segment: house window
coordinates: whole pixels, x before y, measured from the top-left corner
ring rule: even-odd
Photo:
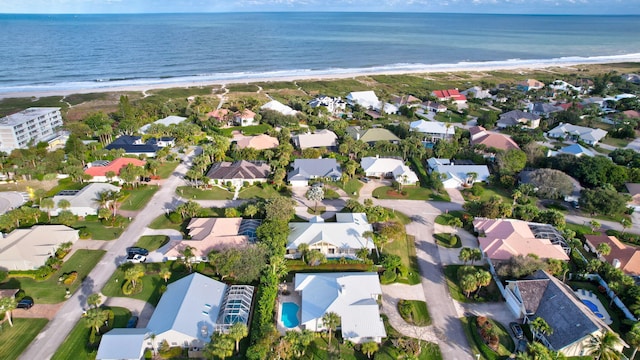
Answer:
[[[328,248],[328,254],[335,254],[335,250],[334,248],[330,248],[329,250]]]
[[[171,344],[172,346],[176,346],[179,344],[176,342],[172,342]]]

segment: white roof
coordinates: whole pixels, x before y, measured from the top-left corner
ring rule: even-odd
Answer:
[[[487,165],[436,165],[433,169],[433,171],[437,172],[446,176],[446,177],[443,181],[454,179],[461,184],[465,182],[467,178],[469,173],[475,173],[478,175],[475,181],[478,182],[483,181],[487,181],[490,174]]]
[[[387,337],[379,312],[379,307],[376,300],[382,293],[378,275],[372,272],[354,272],[352,273],[296,273],[295,278],[295,291],[301,292],[302,301],[301,314],[301,322],[305,323],[312,320],[321,318],[327,312],[337,313],[341,318],[341,327],[344,338]]]
[[[160,119],[154,122],[154,124],[158,124],[162,125],[167,126],[175,124],[176,125],[182,122],[188,118],[184,117],[171,115],[162,119]],[[149,129],[150,125],[151,124],[146,124],[140,128],[140,132],[145,133]]]
[[[28,229],[16,229],[3,238],[0,237],[0,266],[12,270],[29,270],[34,269],[45,264],[48,258],[54,254],[60,244],[67,242],[75,243],[78,239],[78,230],[62,225],[38,225]]]
[[[59,112],[60,108],[58,107],[32,107],[21,111],[4,117],[0,117],[0,126],[8,125],[13,126],[24,123],[28,121],[53,112]]]
[[[440,158],[436,158],[432,157],[427,160],[427,163],[430,169],[432,169],[437,166],[440,165],[450,165],[451,163],[449,159]]]
[[[403,179],[403,183],[414,183],[419,180],[416,174],[407,166],[406,166],[402,160],[390,158],[368,157],[363,157],[360,163],[365,173],[392,173],[395,179],[407,177]]]
[[[265,110],[271,110],[276,111],[284,115],[294,116],[297,112],[290,107],[281,103],[277,100],[273,100],[263,105],[260,109]]]
[[[198,273],[194,273],[186,277],[169,284],[148,323],[148,329],[158,336],[168,331],[174,331],[189,336],[202,342],[209,342],[211,336],[214,332],[218,316],[227,285]],[[206,326],[206,332],[201,331]]]
[[[337,222],[333,223],[318,222],[298,223],[288,223],[291,230],[288,239],[287,249],[297,249],[300,244],[304,243],[312,245],[324,242],[341,249],[359,249],[363,248],[374,249],[375,247],[371,240],[362,236],[365,231],[372,231],[372,227],[367,220],[366,214],[362,213],[337,213],[336,218]]]
[[[418,183],[419,179],[416,173],[407,166],[403,164],[399,166],[392,172],[395,180],[401,183],[406,184],[413,184]]]
[[[298,146],[302,149],[320,147],[331,147],[337,145],[337,136],[332,130],[323,129],[316,132],[312,134],[303,134],[297,135]]]
[[[143,328],[115,328],[102,336],[97,353],[96,360],[139,360],[142,356],[145,349],[145,341],[150,333],[149,329]]]
[[[346,98],[350,103],[354,103],[366,108],[380,108],[380,102],[374,91],[358,91],[356,92],[352,92],[348,94]]]
[[[597,128],[595,129],[587,127],[579,126],[571,124],[561,124],[556,127],[548,132],[549,135],[557,137],[565,134],[569,134],[573,136],[579,136],[582,140],[595,141],[599,141],[607,135],[607,131]]]
[[[53,199],[55,206],[54,211],[58,209],[57,205],[60,200],[65,199],[69,201],[71,205],[71,208],[93,208],[98,209],[100,205],[97,201],[99,194],[105,191],[120,191],[121,188],[107,183],[91,183],[83,188],[77,193],[74,195],[56,195]]]
[[[451,126],[448,130],[445,123],[441,122],[433,121],[418,120],[410,123],[410,130],[415,131],[426,133],[441,134],[453,134],[455,131],[455,127]]]

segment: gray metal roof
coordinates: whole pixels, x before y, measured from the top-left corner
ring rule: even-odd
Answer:
[[[329,158],[325,159],[296,159],[293,164],[293,170],[288,175],[288,181],[297,180],[308,180],[315,177],[321,178],[330,177],[339,178],[342,174],[340,167],[335,159]]]

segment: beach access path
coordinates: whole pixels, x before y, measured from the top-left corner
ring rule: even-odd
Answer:
[[[61,307],[57,313],[22,354],[20,359],[24,360],[43,359],[50,359],[82,316],[84,309],[88,308],[86,300],[90,294],[99,293],[119,265],[125,261],[126,255],[126,248],[134,245],[149,224],[168,209],[173,209],[180,202],[175,192],[177,187],[184,184],[184,176],[193,157],[200,153],[200,149],[196,147],[195,151],[189,151],[182,157],[182,161],[156,194],[151,199],[145,207],[136,217],[118,239],[113,241],[106,254],[85,279],[79,288]]]

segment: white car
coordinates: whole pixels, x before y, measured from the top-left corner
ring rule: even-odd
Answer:
[[[136,263],[144,263],[146,260],[146,256],[145,256],[138,254],[132,254],[127,257],[127,262]]]

